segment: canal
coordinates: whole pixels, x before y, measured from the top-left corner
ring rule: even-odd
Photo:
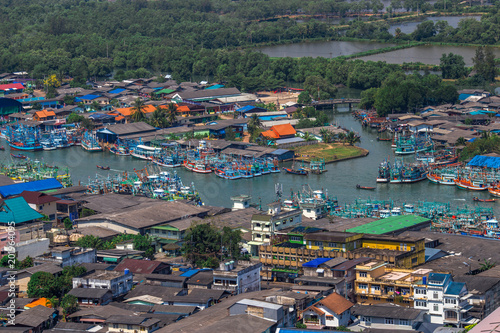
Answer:
[[[208,205],[231,207],[231,196],[241,194],[250,194],[253,198],[252,202],[265,204],[275,200],[274,185],[278,183],[282,184],[284,196],[289,196],[291,191],[299,191],[303,185],[308,184],[311,188],[328,190],[329,195],[337,197],[340,204],[350,203],[356,199],[391,199],[399,203],[423,200],[430,201],[449,202],[453,205],[475,205],[471,199],[475,196],[488,199],[488,193],[474,193],[458,189],[454,186],[435,185],[426,180],[415,184],[394,185],[386,184],[375,184],[378,166],[385,158],[394,161],[394,155],[389,142],[380,142],[376,140],[377,134],[376,130],[362,128],[361,124],[348,112],[335,113],[331,110],[327,111],[331,121],[361,134],[361,143],[358,145],[370,151],[368,156],[327,165],[328,172],[321,175],[298,176],[287,174],[272,174],[252,179],[228,180],[221,179],[212,174],[205,175],[193,173],[181,167],[174,169],[181,177],[185,185],[195,184],[203,200]],[[88,153],[76,146],[69,149],[26,153],[30,158],[61,166],[68,166],[74,183],[84,185],[96,177],[111,177],[120,172],[144,168],[147,162],[129,157],[117,156],[108,152]],[[378,187],[373,191],[366,191],[355,189],[356,184]],[[12,163],[8,147],[1,155],[4,163]],[[96,165],[111,166],[111,171],[97,170]],[[496,203],[483,203],[494,208]],[[6,146],[6,141],[1,142]]]

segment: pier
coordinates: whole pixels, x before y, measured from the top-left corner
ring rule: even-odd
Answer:
[[[353,99],[351,98],[347,99],[341,98],[343,99],[335,99],[323,100],[315,101],[311,103],[311,106],[313,106],[317,109],[334,108],[338,107],[337,106],[337,105],[348,104],[350,112],[352,109],[353,104],[359,104],[361,100],[362,99]]]

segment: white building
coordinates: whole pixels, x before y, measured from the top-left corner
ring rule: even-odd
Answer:
[[[262,263],[258,262],[257,263],[242,261],[235,262],[231,261],[225,263],[221,263],[219,269],[213,271],[213,280],[212,289],[221,290],[225,290],[237,294],[246,292],[259,291],[261,290],[261,281],[260,274],[262,267]]]
[[[429,315],[431,323],[452,325],[456,327],[463,327],[477,322],[477,319],[470,316],[468,312],[472,307],[467,300],[469,296],[466,284],[453,281],[451,274],[434,273],[430,273],[427,281],[423,279],[421,284],[414,285],[414,305],[415,309],[426,310]]]
[[[385,330],[417,330],[420,325],[425,321],[425,311],[393,305],[394,304],[364,305],[356,304],[351,310],[352,314],[359,320],[356,324],[358,328],[369,328]]]
[[[355,305],[353,303],[336,293],[333,293],[305,309],[303,313],[303,323],[309,327],[321,329],[325,327],[331,327],[348,326],[351,317],[351,313],[350,309]]]
[[[126,272],[101,270],[92,270],[82,275],[73,278],[73,288],[95,288],[108,289],[112,291],[114,297],[120,296],[125,294],[131,290],[133,282],[133,275],[127,270],[124,271]]]
[[[256,214],[252,216],[252,241],[248,243],[251,247],[251,253],[254,257],[258,255],[258,247],[265,244],[269,245],[276,231],[301,224],[302,220],[302,211],[299,209],[295,209],[282,211],[280,202],[275,202],[268,205],[269,208],[267,214]]]

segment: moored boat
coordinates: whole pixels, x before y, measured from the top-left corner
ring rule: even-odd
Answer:
[[[298,169],[294,170],[296,169],[287,168],[283,167],[283,169],[286,173],[290,173],[290,174],[306,176],[308,175],[308,172],[304,169],[302,168]]]
[[[488,189],[488,186],[486,186],[483,180],[471,180],[464,178],[459,178],[455,180],[455,183],[459,188],[464,189],[478,191],[484,191]]]
[[[21,159],[27,159],[27,156],[26,156],[22,154],[11,154],[13,153],[9,154],[12,156],[10,157]]]
[[[200,173],[204,173],[204,174],[213,172],[211,171],[213,170],[209,168],[205,162],[199,161],[193,162],[187,161],[184,163],[184,167],[189,170],[193,172]]]
[[[370,190],[375,190],[376,188],[377,187],[373,187],[361,186],[358,184],[356,186],[357,189]]]
[[[134,149],[130,151],[130,155],[135,158],[137,158],[145,160],[152,160],[154,156],[156,156],[160,154],[162,150],[161,148],[157,148],[144,145],[137,145]]]
[[[103,170],[110,170],[110,167],[108,166],[104,166],[96,165],[97,168]]]

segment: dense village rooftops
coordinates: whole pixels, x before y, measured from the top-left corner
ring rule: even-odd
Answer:
[[[194,288],[189,294],[182,296],[172,296],[164,299],[165,301],[177,303],[204,304],[212,300],[216,302],[225,297],[229,294],[224,290],[220,290],[206,289]]]
[[[25,202],[39,205],[57,201],[61,200],[57,197],[52,196],[44,193],[31,191],[23,191],[20,195],[20,197],[22,197],[27,201]]]
[[[423,315],[423,311],[421,310],[411,308],[401,307],[393,305],[363,305],[355,304],[351,309],[351,313],[356,316],[374,317],[385,318],[394,318],[406,320],[414,320]]]
[[[168,287],[152,285],[147,285],[141,284],[137,286],[124,297],[125,299],[129,299],[144,295],[148,295],[152,296],[159,297],[163,300],[175,296],[183,291],[183,289],[179,288]]]
[[[46,321],[51,318],[55,311],[54,309],[46,307],[42,305],[39,305],[35,307],[27,310],[21,313],[16,316],[16,324],[31,327],[37,327],[41,325]]]
[[[94,270],[87,272],[77,277],[78,278],[88,279],[103,280],[111,280],[124,276],[124,272],[105,270]]]
[[[326,262],[330,261],[330,258],[317,258],[315,259],[303,264],[302,267],[306,267],[315,268],[322,264],[326,263]]]
[[[36,181],[22,183],[18,183],[10,185],[2,186],[0,188],[0,195],[4,198],[11,196],[18,195],[24,191],[43,191],[62,188],[63,186],[54,178],[45,179]]]

